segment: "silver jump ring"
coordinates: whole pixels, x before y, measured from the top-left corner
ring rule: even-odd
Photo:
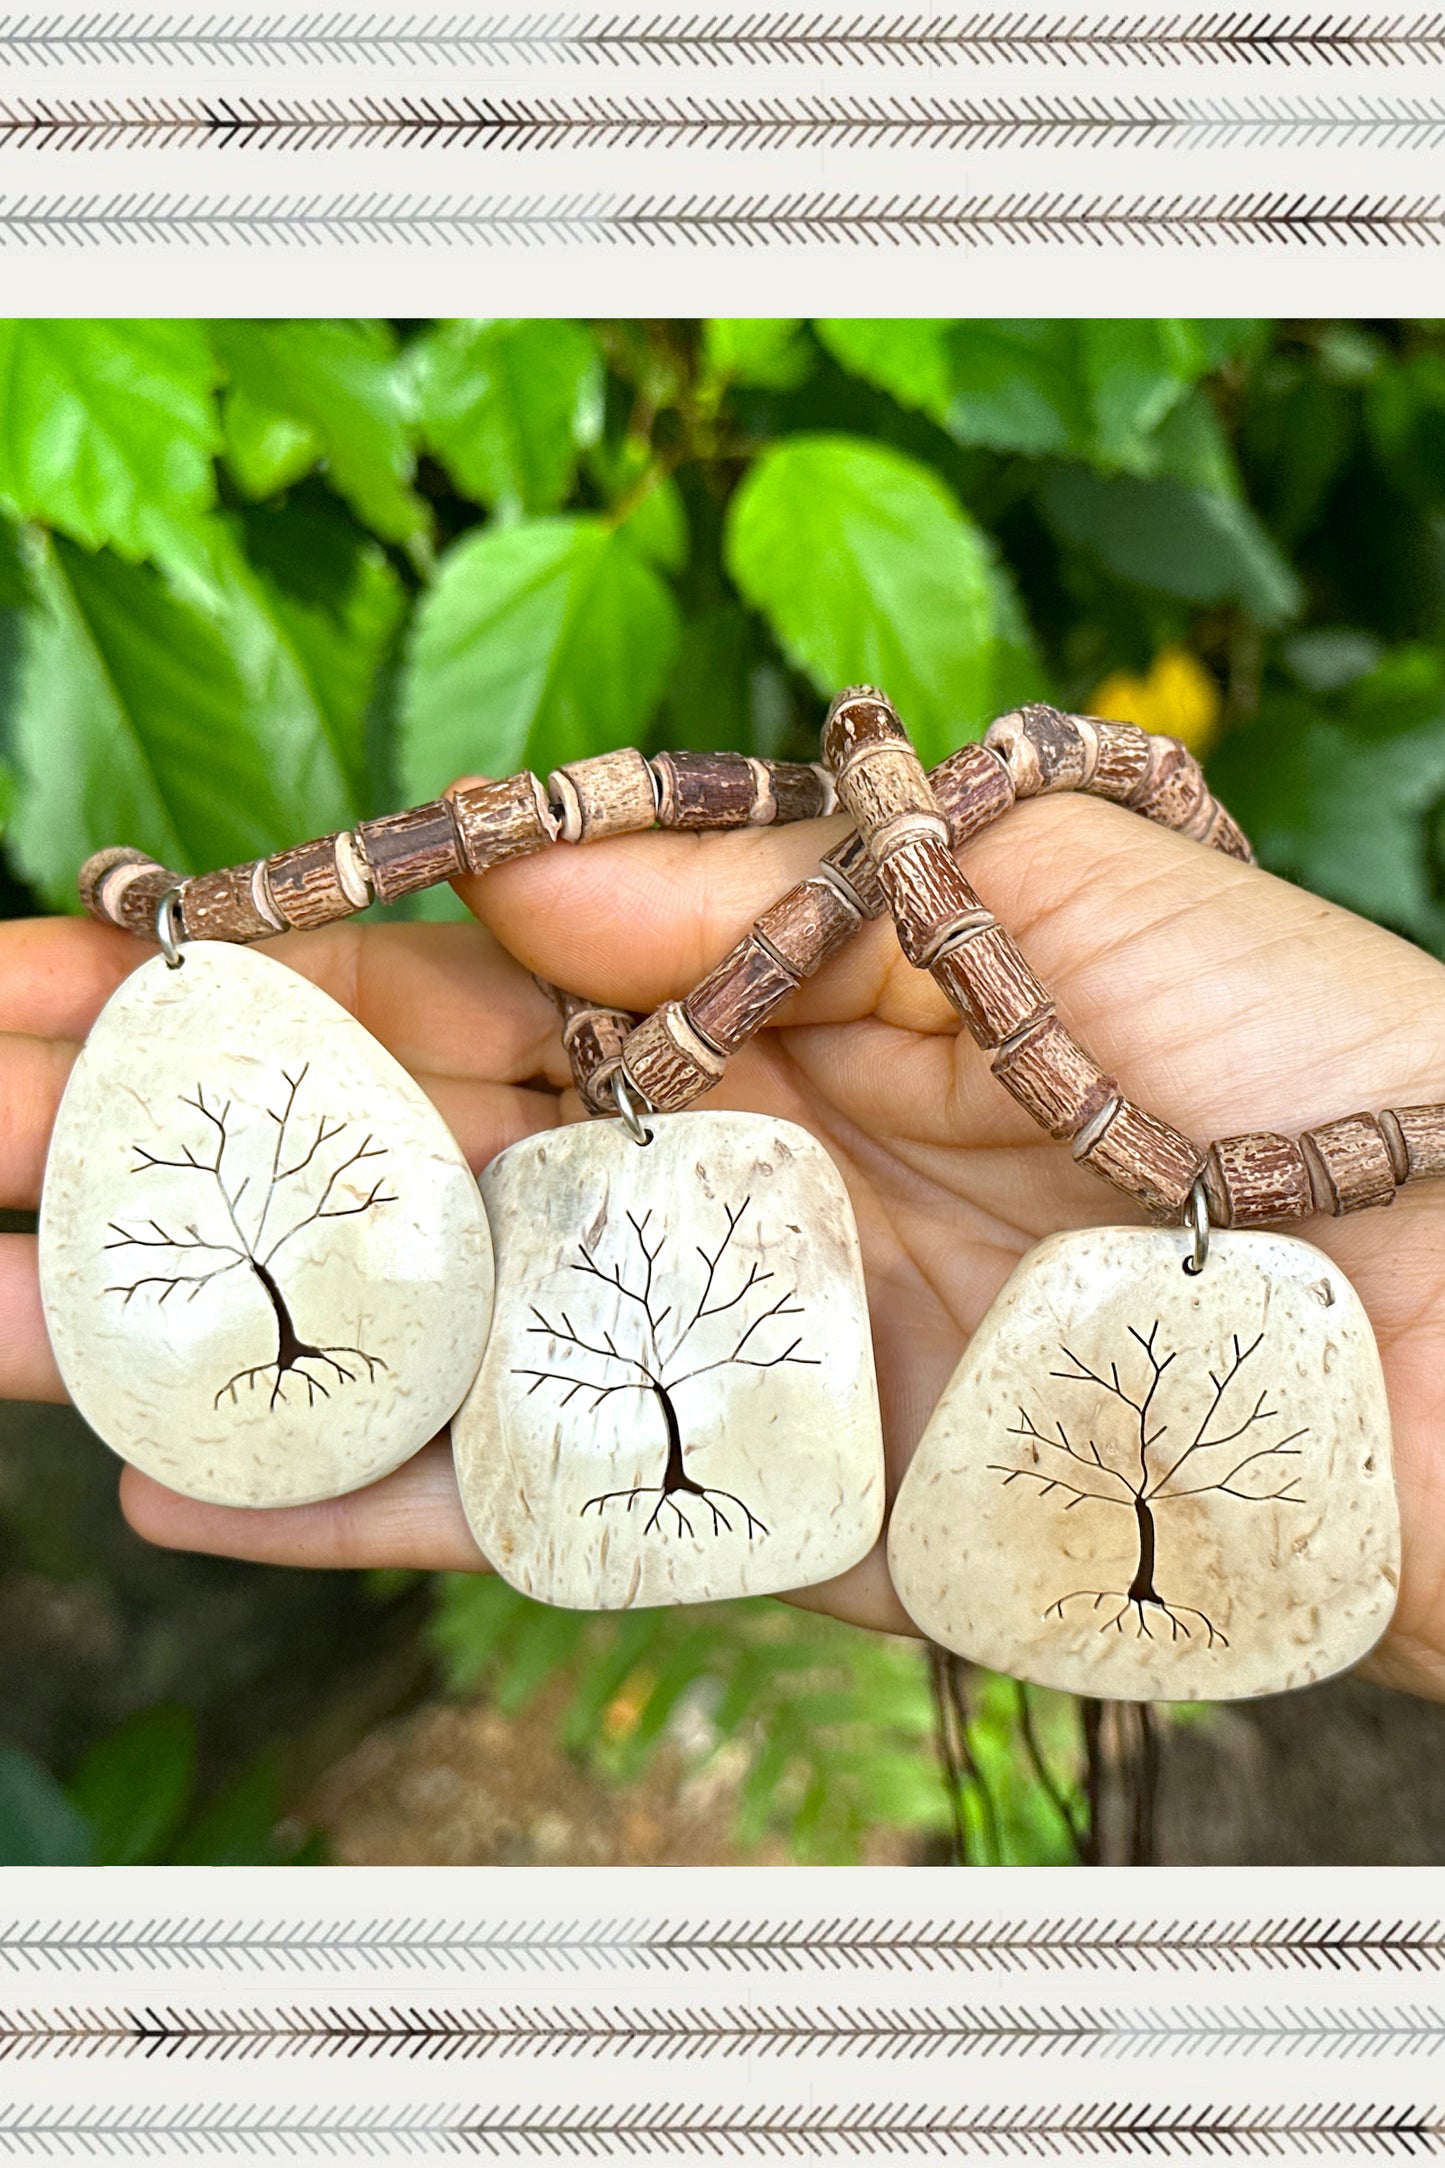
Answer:
[[[1192,1234],[1192,1254],[1184,1260],[1184,1272],[1197,1277],[1204,1269],[1208,1259],[1210,1246],[1211,1224],[1204,1179],[1201,1175],[1193,1183],[1185,1209],[1184,1222]]]
[[[643,1111],[652,1111],[644,1100],[634,1094],[620,1067],[611,1077],[611,1089],[617,1112],[627,1133],[636,1145],[645,1146],[651,1143],[653,1134],[642,1119]]]
[[[184,938],[181,910],[181,889],[173,886],[165,892],[159,900],[156,911],[155,935],[168,968],[173,970],[181,967],[184,961],[181,944]]]

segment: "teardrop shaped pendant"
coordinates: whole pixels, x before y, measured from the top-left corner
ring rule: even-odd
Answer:
[[[890,1527],[889,1566],[901,1600],[925,1633],[981,1665],[1046,1686],[1104,1698],[1225,1700],[1302,1687],[1360,1660],[1389,1625],[1399,1577],[1399,1532],[1384,1376],[1361,1300],[1334,1262],[1307,1243],[1277,1234],[1214,1231],[1200,1272],[1185,1270],[1189,1244],[1177,1229],[1116,1227],[1056,1235],[1020,1263],[981,1324],[930,1423],[898,1494]]]
[[[514,1587],[555,1606],[615,1609],[774,1593],[828,1579],[865,1557],[879,1535],[883,1506],[881,1429],[860,1255],[849,1197],[828,1155],[802,1128],[758,1115],[707,1112],[648,1117],[651,1141],[640,1146],[616,1120],[557,1128],[507,1149],[481,1177],[497,1245],[498,1303],[481,1375],[452,1427],[464,1508],[483,1555]]]
[[[188,941],[175,968],[159,957],[138,968],[107,1002],[74,1066],[54,1127],[40,1212],[40,1278],[46,1325],[65,1386],[85,1419],[119,1454],[172,1488],[208,1502],[247,1506],[295,1505],[349,1492],[390,1473],[438,1431],[462,1400],[480,1362],[491,1311],[493,1275],[489,1230],[476,1181],[456,1143],[420,1088],[339,1004],[280,963],[235,944]]]

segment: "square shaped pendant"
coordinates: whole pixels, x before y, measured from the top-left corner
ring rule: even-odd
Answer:
[[[932,1638],[979,1664],[1041,1685],[1108,1699],[1219,1700],[1278,1692],[1312,1683],[1361,1659],[1389,1625],[1399,1579],[1399,1535],[1385,1385],[1371,1326],[1356,1293],[1331,1259],[1291,1236],[1216,1231],[1200,1274],[1183,1269],[1189,1243],[1174,1229],[1113,1227],[1059,1235],[1040,1244],[1019,1265],[981,1324],[929,1424],[895,1502],[888,1551],[893,1581],[910,1615]]]
[[[552,1130],[509,1148],[483,1173],[482,1188],[497,1250],[497,1303],[482,1372],[452,1428],[463,1504],[483,1555],[514,1586],[550,1604],[612,1610],[774,1593],[832,1578],[865,1556],[878,1538],[884,1504],[881,1430],[861,1260],[848,1193],[826,1152],[800,1127],[756,1115],[714,1112],[650,1117],[651,1143],[635,1144],[619,1122],[597,1121]]]

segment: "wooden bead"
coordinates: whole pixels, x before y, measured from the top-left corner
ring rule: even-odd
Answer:
[[[377,898],[385,904],[459,876],[467,871],[451,802],[444,799],[360,824],[356,832],[357,842],[370,869]]]
[[[757,759],[751,761],[755,779],[755,799],[750,825],[783,825],[823,816],[832,810],[835,799],[831,776],[820,765]]]
[[[658,820],[665,829],[691,831],[747,826],[751,823],[760,784],[752,762],[744,755],[731,752],[691,753],[666,751],[653,757],[652,767],[658,782]]]
[[[620,1063],[623,1044],[639,1021],[632,1013],[588,1006],[577,1010],[564,1024],[562,1037],[576,1086],[592,1112],[611,1113],[616,1110],[608,1086]]]
[[[1382,1126],[1392,1121],[1398,1135],[1404,1166],[1400,1180],[1411,1180],[1445,1175],[1445,1105],[1434,1104],[1394,1110],[1382,1118]]]
[[[725,1060],[693,1029],[680,1002],[666,1002],[627,1036],[621,1063],[626,1077],[650,1107],[659,1112],[679,1111],[719,1082],[725,1070]]]
[[[283,929],[278,913],[273,912],[265,882],[265,861],[259,860],[186,880],[181,899],[184,926],[189,938],[244,942],[266,938]]]
[[[955,850],[1010,809],[1016,797],[1011,775],[1001,756],[985,743],[967,745],[933,770],[928,778]]]
[[[1204,1176],[1212,1220],[1225,1227],[1248,1227],[1307,1217],[1315,1210],[1313,1189],[1304,1153],[1295,1139],[1272,1133],[1249,1133],[1218,1140],[1211,1146]]]
[[[182,886],[182,876],[146,858],[114,869],[102,880],[100,894],[106,916],[121,929],[148,941],[156,940],[156,922],[158,906],[167,892]]]
[[[369,892],[364,882],[358,887],[358,863],[352,838],[345,833],[316,839],[276,854],[266,863],[263,885],[266,897],[286,926],[306,931],[348,917],[366,902]]]
[[[157,902],[167,887],[180,886],[182,877],[163,868],[147,854],[129,847],[112,847],[93,854],[83,865],[77,877],[77,887],[81,903],[89,915],[101,922],[117,926],[127,925],[121,914],[121,898],[142,874],[164,875],[164,884],[156,892]]]
[[[925,772],[909,744],[886,741],[861,745],[834,770],[839,799],[875,857],[881,852],[883,834],[901,817],[931,816],[939,822],[940,832],[945,832]]]
[[[526,770],[504,780],[482,782],[460,788],[450,794],[465,870],[478,875],[509,859],[535,851],[557,838],[558,825],[538,779]]]
[[[1052,1012],[1001,1046],[991,1063],[993,1074],[1046,1132],[1057,1139],[1071,1138],[1120,1094],[1116,1081],[1107,1075]]]
[[[908,742],[902,726],[891,704],[883,693],[871,686],[854,686],[839,694],[831,705],[822,731],[822,751],[825,764],[836,779],[841,767],[861,746],[890,741]]]
[[[1316,1208],[1337,1216],[1373,1206],[1392,1203],[1397,1185],[1390,1150],[1381,1126],[1373,1114],[1359,1112],[1306,1131],[1300,1139],[1312,1178]]]
[[[862,922],[862,914],[834,882],[819,874],[797,884],[754,923],[753,935],[799,980],[812,976],[827,959],[847,944]]]
[[[1153,1217],[1177,1220],[1203,1167],[1205,1154],[1190,1138],[1122,1097],[1085,1128],[1075,1140],[1074,1157],[1125,1194],[1135,1197]]]
[[[821,876],[838,884],[843,895],[854,904],[864,919],[871,921],[881,916],[887,908],[887,902],[866,844],[861,836],[855,832],[847,836],[822,858],[819,869]]]
[[[900,945],[909,961],[920,969],[928,969],[944,944],[970,927],[985,927],[995,923],[955,863],[946,841],[928,833],[904,842],[878,863],[879,879],[893,915]]]
[[[1215,814],[1206,839],[1210,848],[1247,864],[1256,864],[1256,855],[1250,842],[1228,811],[1215,799]]]
[[[762,1028],[797,988],[798,978],[751,932],[698,984],[682,1005],[690,1025],[711,1047],[724,1056],[734,1054]]]
[[[1089,719],[1073,716],[1043,703],[1029,704],[993,722],[985,736],[985,743],[1004,761],[1018,797],[1025,798],[1048,792],[1082,788],[1095,765],[1098,749],[1094,726]]]
[[[1094,718],[1083,718],[1093,724],[1098,748],[1094,770],[1086,786],[1088,794],[1127,804],[1147,773],[1150,755],[1150,741],[1147,733],[1134,724]]]
[[[1186,828],[1202,809],[1209,795],[1202,771],[1191,752],[1177,739],[1154,735],[1150,741],[1150,758],[1147,770],[1127,802],[1131,808],[1157,824],[1176,830]]]
[[[546,789],[557,819],[559,839],[571,843],[594,841],[612,835],[645,831],[657,824],[658,789],[651,765],[638,750],[625,748],[564,765],[549,775]]]
[[[956,937],[938,955],[932,967],[934,978],[960,1012],[967,1027],[978,1043],[991,1049],[1020,1033],[1024,1026],[1052,1009],[1050,996],[1005,930],[994,923]]]

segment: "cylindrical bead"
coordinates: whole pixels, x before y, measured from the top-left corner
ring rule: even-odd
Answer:
[[[1147,773],[1150,755],[1150,741],[1147,733],[1134,724],[1095,718],[1084,718],[1092,723],[1096,734],[1098,751],[1093,772],[1086,786],[1088,794],[1127,804]]]
[[[621,1062],[627,1079],[653,1109],[660,1112],[678,1111],[712,1088],[724,1075],[725,1061],[691,1026],[681,1003],[673,1001],[661,1006],[628,1036]]]
[[[1006,931],[995,924],[956,938],[939,953],[932,967],[934,978],[961,1013],[965,1024],[979,1044],[992,1049],[1021,1031],[1024,1026],[1052,1009],[1050,996]]]
[[[725,1056],[735,1053],[766,1024],[797,987],[798,979],[751,932],[709,973],[687,997],[683,1005],[687,1020],[709,1045]]]
[[[946,841],[925,833],[906,842],[878,862],[879,879],[894,918],[900,945],[910,963],[927,970],[945,943],[969,927],[993,923],[982,902],[955,863]]]
[[[986,744],[973,743],[962,748],[930,773],[929,780],[941,813],[948,825],[952,845],[956,849],[1009,810],[1016,796],[1007,764]]]
[[[819,764],[758,760],[753,760],[754,771],[763,771],[760,792],[766,785],[766,799],[760,798],[759,805],[772,802],[767,824],[757,809],[754,815],[754,825],[773,824],[783,825],[820,817],[832,810],[835,799],[831,776]]]
[[[840,693],[831,704],[822,732],[822,751],[825,764],[835,777],[848,758],[864,745],[890,741],[908,742],[906,734],[891,704],[883,693],[871,686],[854,686]]]
[[[1121,1191],[1136,1198],[1153,1217],[1177,1220],[1201,1171],[1205,1154],[1190,1138],[1122,1097],[1108,1114],[1081,1132],[1074,1145],[1074,1157]]]
[[[189,938],[244,942],[265,938],[282,930],[273,918],[268,917],[257,899],[268,894],[259,878],[266,862],[259,860],[188,879],[182,889],[182,918]]]
[[[1245,1227],[1308,1217],[1315,1209],[1313,1189],[1304,1153],[1295,1139],[1272,1133],[1247,1133],[1218,1140],[1211,1146],[1205,1172],[1205,1182],[1212,1220],[1226,1227]]]
[[[1392,1117],[1399,1136],[1404,1162],[1403,1181],[1445,1175],[1445,1105],[1433,1104],[1392,1110]]]
[[[883,742],[860,745],[835,771],[839,799],[876,856],[882,834],[901,817],[938,814],[925,772],[912,748],[905,742]]]
[[[641,753],[629,747],[569,763],[548,775],[547,793],[556,811],[561,841],[587,842],[613,835],[645,831],[656,825],[658,792],[652,767]]]
[[[81,902],[87,913],[100,922],[135,930],[121,914],[121,902],[127,891],[143,876],[163,876],[162,885],[154,891],[156,903],[167,888],[180,886],[182,877],[162,867],[146,853],[133,848],[121,846],[108,848],[94,854],[83,864],[77,877],[77,888]],[[153,922],[155,906],[153,901],[150,907]]]
[[[750,825],[760,789],[753,763],[743,754],[722,751],[706,753],[664,752],[653,757],[652,767],[658,781],[658,820],[664,828],[675,830],[709,830]]]
[[[267,863],[261,887],[285,925],[307,931],[348,917],[361,906],[357,901],[354,847],[350,835],[344,832],[304,843],[274,855]],[[361,904],[367,899],[363,888]]]
[[[1373,1114],[1357,1113],[1306,1131],[1300,1139],[1312,1176],[1316,1208],[1337,1215],[1392,1202],[1397,1185],[1390,1148],[1380,1124]]]
[[[1060,1139],[1071,1138],[1119,1095],[1119,1087],[1052,1012],[1001,1046],[990,1066],[1001,1084],[1051,1136]]]
[[[357,842],[370,869],[377,898],[384,904],[462,875],[467,869],[450,800],[443,799],[360,824],[356,831]]]
[[[596,1111],[614,1111],[603,1070],[612,1073],[618,1066],[624,1041],[638,1020],[628,1012],[587,1006],[576,1010],[563,1025],[562,1038],[576,1085],[585,1102]]]
[[[847,944],[862,921],[860,913],[833,883],[817,874],[798,884],[757,919],[752,933],[799,981],[814,974],[830,956]]]
[[[1023,798],[1053,791],[1081,789],[1097,758],[1097,743],[1090,719],[1073,716],[1043,703],[1033,703],[996,720],[987,731],[984,742],[1005,762],[1017,796]]]
[[[535,851],[557,838],[557,824],[539,780],[527,770],[508,778],[465,786],[450,794],[465,870],[475,875],[509,859]]]
[[[824,877],[833,876],[841,883],[844,891],[855,903],[865,919],[872,920],[881,916],[887,908],[887,901],[865,842],[858,833],[852,832],[822,858],[821,869]]]
[[[1150,758],[1147,770],[1127,802],[1132,808],[1157,824],[1175,830],[1183,829],[1198,815],[1209,793],[1199,764],[1180,740],[1156,735],[1150,739]]]

